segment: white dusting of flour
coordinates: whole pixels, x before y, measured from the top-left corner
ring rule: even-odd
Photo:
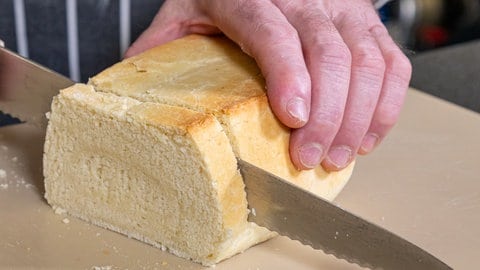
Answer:
[[[66,210],[62,208],[57,206],[55,206],[51,207],[53,208],[55,214],[60,215],[62,215],[66,213],[67,212]]]
[[[92,268],[90,269],[95,270],[111,270],[112,268],[112,266],[92,266]]]

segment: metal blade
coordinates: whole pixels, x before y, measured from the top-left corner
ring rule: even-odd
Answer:
[[[447,270],[452,268],[422,249],[384,229],[352,214],[311,193],[298,188],[282,179],[239,159],[239,166],[246,186],[247,198],[251,212],[249,216],[249,220],[278,233],[320,250],[364,267],[375,269],[398,270],[402,269],[417,270]]]
[[[23,121],[37,125],[45,128],[47,121],[44,113],[49,112],[52,99],[60,90],[73,84],[74,82],[67,78],[18,55],[4,48],[0,47],[0,110],[19,118]]]

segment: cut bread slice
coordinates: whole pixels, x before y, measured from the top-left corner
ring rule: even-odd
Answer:
[[[307,171],[297,171],[290,160],[288,149],[290,130],[277,120],[270,109],[265,91],[265,83],[254,61],[226,38],[198,36],[194,35],[157,47],[112,66],[90,80],[89,85],[78,84],[62,91],[54,100],[46,138],[44,161],[46,196],[49,203],[87,221],[122,233],[159,247],[164,247],[174,254],[207,265],[211,265],[242,251],[257,243],[273,237],[274,233],[247,221],[248,212],[244,185],[236,166],[236,158],[241,158],[281,177],[326,199],[333,199],[346,184],[352,172],[353,164],[339,172],[326,173],[321,167]]]
[[[46,191],[45,197],[51,205],[65,209],[69,214],[159,247],[163,247],[177,255],[207,265],[213,264],[272,236],[271,232],[247,221],[247,205],[243,182],[237,169],[236,160],[228,140],[219,123],[213,116],[178,107],[152,103],[143,103],[130,98],[95,92],[91,86],[76,85],[61,92],[53,101],[45,145],[44,168]]]

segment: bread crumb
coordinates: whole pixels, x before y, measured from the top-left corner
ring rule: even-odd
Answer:
[[[102,234],[98,232],[97,232],[96,235],[96,237],[98,237]]]
[[[168,265],[168,262],[164,261],[162,262],[162,266],[164,266]]]
[[[255,208],[251,208],[251,212],[253,216],[256,216],[256,209]]]
[[[34,188],[36,187],[32,184],[27,183],[26,185],[25,183],[25,188],[30,189],[30,188]]]
[[[58,215],[62,215],[66,213],[66,210],[62,208],[57,206],[53,206],[54,212],[54,213]]]
[[[2,183],[4,184],[0,184],[0,189],[7,189],[9,185],[7,184],[9,183]]]
[[[2,150],[7,151],[8,149],[8,147],[4,145],[2,145],[0,146]]]
[[[70,223],[70,220],[67,218],[65,218],[61,221],[66,224]]]
[[[16,157],[14,157],[11,159],[13,162],[17,162],[18,161],[18,157],[14,156]]]
[[[90,269],[95,270],[111,270],[112,268],[112,266],[92,266],[92,268]]]
[[[6,178],[7,174],[5,170],[1,169],[0,170],[0,178]]]
[[[51,112],[46,112],[45,115],[48,120],[50,119]]]

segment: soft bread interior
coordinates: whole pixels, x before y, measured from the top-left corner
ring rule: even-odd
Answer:
[[[47,201],[51,204],[63,208],[73,215],[93,223],[125,234],[156,246],[169,249],[174,254],[209,265],[272,236],[270,232],[251,223],[246,222],[247,206],[243,183],[236,166],[236,161],[228,140],[220,125],[213,116],[182,108],[159,104],[139,102],[130,98],[95,92],[91,86],[76,85],[64,91],[54,99],[45,148],[44,164]]]

